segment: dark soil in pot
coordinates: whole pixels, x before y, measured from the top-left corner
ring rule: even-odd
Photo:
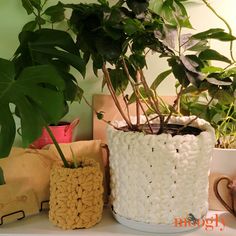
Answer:
[[[170,134],[173,136],[178,135],[185,135],[189,134],[197,136],[198,135],[203,131],[195,127],[190,126],[184,127],[184,125],[172,124],[167,124],[164,128],[163,132],[161,133]],[[160,125],[158,124],[151,124],[151,127],[153,131],[153,133],[150,130],[149,126],[146,124],[142,124],[137,127],[134,126],[134,131],[133,132],[143,132],[147,134],[155,134],[153,135],[158,134],[159,128],[160,130]],[[128,127],[129,126],[123,126],[125,127],[120,127],[119,130],[121,130],[125,132],[129,132],[128,131],[132,132]]]

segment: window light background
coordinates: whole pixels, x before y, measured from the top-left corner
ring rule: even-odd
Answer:
[[[18,34],[25,23],[31,20],[31,16],[28,16],[26,12],[21,5],[21,0],[0,0],[0,58],[10,59],[18,45]],[[201,0],[193,0],[187,7],[189,11],[190,20],[193,26],[196,30],[196,32],[203,31],[210,27],[215,28],[219,27],[227,30],[224,24],[208,9],[204,5]],[[71,122],[74,118],[79,117],[81,121],[76,131],[76,136],[81,140],[92,138],[92,111],[86,104],[75,102],[70,107],[70,113],[63,119]],[[235,35],[236,33],[236,21],[235,14],[236,0],[211,0],[210,3],[220,15],[224,17],[228,21],[232,28]],[[88,67],[85,80],[83,80],[79,74],[75,74],[81,87],[86,91],[85,94],[86,97],[91,103],[92,99],[92,94],[97,93],[95,94],[101,93],[101,78],[96,78],[93,73],[92,69]],[[148,59],[149,70],[144,73],[150,82],[162,71],[166,70],[167,64],[164,60],[159,60],[150,56]],[[158,91],[160,95],[174,95],[174,86],[175,80],[170,77],[160,86]],[[229,44],[225,43],[216,42],[212,40],[211,42],[211,46],[223,54],[229,57]],[[67,3],[71,2],[76,3],[82,2],[87,3],[95,1],[87,0],[80,1],[76,0],[61,0],[62,2]],[[20,138],[16,137],[15,145],[20,145]],[[49,4],[56,4],[58,0],[49,0]],[[152,4],[155,0],[151,0]]]

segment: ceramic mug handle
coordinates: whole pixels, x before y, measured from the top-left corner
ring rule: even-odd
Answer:
[[[233,187],[234,182],[230,177],[226,176],[221,176],[221,177],[217,179],[214,183],[213,189],[214,187],[214,192],[217,198],[228,211],[235,216],[236,216],[236,209],[234,209],[235,205],[234,200],[235,196],[235,192],[234,185]],[[223,180],[226,180],[227,182],[227,188],[230,190],[231,194],[231,206],[229,206],[221,196],[219,192],[218,187],[219,183]]]

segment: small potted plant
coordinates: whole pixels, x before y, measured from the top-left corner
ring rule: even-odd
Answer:
[[[15,106],[18,112],[18,116],[21,121],[22,139],[23,143],[26,147],[36,139],[40,134],[43,127],[46,129],[61,157],[61,162],[54,166],[51,175],[51,180],[50,184],[51,192],[50,215],[50,220],[55,224],[65,229],[84,228],[90,227],[99,222],[101,218],[103,203],[103,192],[102,181],[103,177],[99,164],[88,159],[82,159],[78,165],[76,156],[72,164],[65,157],[51,130],[48,126],[48,123],[58,122],[64,112],[64,93],[65,85],[63,79],[53,66],[47,65],[39,65],[26,67],[17,75],[13,62],[4,59],[0,59],[0,69],[1,67],[0,80],[2,85],[0,89],[0,108],[3,114],[0,119],[1,128],[0,137],[1,158],[8,155],[12,146],[16,132],[14,114],[11,110]],[[4,183],[2,170],[0,174],[1,183]],[[63,208],[68,214],[60,215]],[[66,189],[60,187],[62,183],[66,183]],[[62,202],[62,194],[67,201]],[[70,219],[74,223],[68,223],[66,219]],[[78,210],[75,217],[73,210]],[[77,208],[78,204],[80,207],[79,211]],[[68,200],[71,204],[68,205]]]
[[[81,157],[77,158],[73,153],[73,161],[70,167],[72,168],[67,168],[55,166],[52,169],[50,179],[50,205],[49,218],[52,223],[64,229],[88,228],[93,226],[101,220],[103,208],[103,189],[102,184],[103,178],[99,163],[94,160]]]
[[[212,29],[196,34],[181,34],[181,28],[192,28],[185,8],[180,1],[171,1],[159,2],[158,13],[151,11],[147,0],[137,1],[121,0],[111,5],[105,0],[99,0],[98,3],[88,4],[64,4],[65,8],[73,9],[69,23],[76,35],[78,46],[83,53],[84,58],[92,60],[95,74],[101,69],[103,73],[103,86],[107,86],[115,105],[124,120],[115,122],[108,129],[108,142],[110,151],[111,201],[114,215],[121,223],[137,229],[153,231],[152,224],[155,232],[160,232],[159,224],[164,224],[169,228],[175,217],[185,218],[192,214],[196,219],[205,216],[208,208],[207,198],[208,174],[211,153],[215,143],[214,129],[205,121],[197,116],[183,117],[175,115],[180,113],[180,99],[184,93],[193,88],[199,91],[210,90],[215,86],[219,89],[221,83],[229,85],[229,77],[216,77],[220,73],[215,73],[213,78],[203,71],[210,60],[230,60],[209,47],[207,39],[212,38],[223,41],[231,41],[236,38],[222,29]],[[154,52],[158,57],[165,58],[169,65],[170,69],[161,73],[150,85],[145,78],[144,68],[148,67],[146,57],[149,52]],[[156,91],[159,84],[171,73],[178,83],[176,99],[173,105],[166,106]],[[129,103],[136,103],[136,117],[129,117]],[[121,107],[118,96],[122,96],[126,107]],[[127,95],[126,89],[129,85],[132,89],[132,94]],[[103,114],[98,112],[100,120]],[[192,195],[197,190],[198,194]]]
[[[236,138],[236,123],[235,100],[235,96],[229,96],[227,100],[222,101],[215,98],[211,105],[206,106],[207,102],[210,98],[209,94],[196,94],[192,93],[186,95],[182,97],[182,107],[186,110],[186,107],[190,113],[193,114],[199,113],[199,116],[206,120],[215,128],[217,141],[214,149],[210,168],[209,185],[209,208],[213,210],[223,210],[225,209],[216,198],[213,188],[215,181],[222,175],[234,177],[236,169],[236,148],[235,144]],[[230,199],[228,195],[228,191],[221,182],[219,186],[219,191],[223,198],[229,203]]]
[[[69,68],[72,64],[82,75],[84,72],[84,63],[80,56],[79,49],[69,34],[64,31],[49,29],[42,29],[43,20],[40,16],[42,12],[43,4],[39,1],[30,1],[27,5],[23,0],[23,4],[28,13],[37,13],[36,20],[27,24],[19,35],[20,44],[15,53],[12,61],[0,59],[0,81],[1,85],[0,90],[0,108],[3,114],[0,119],[0,156],[5,158],[9,154],[16,134],[15,115],[19,117],[21,123],[22,143],[24,147],[28,147],[34,140],[40,136],[43,128],[47,131],[57,150],[60,155],[61,161],[59,165],[54,166],[51,177],[52,201],[50,208],[50,218],[53,223],[63,228],[71,229],[85,227],[89,227],[100,221],[102,212],[103,200],[102,174],[100,169],[96,164],[89,160],[81,160],[81,165],[76,165],[76,157],[72,164],[67,160],[62,151],[48,124],[57,124],[60,120],[68,111],[68,106],[67,102],[71,102],[78,98],[82,95],[82,91],[76,82],[76,80],[69,71]],[[73,183],[73,186],[67,183],[67,187],[71,186],[70,191],[63,192],[58,186],[54,187],[57,182],[54,178],[55,173],[65,174],[64,181],[67,179],[67,171],[71,175],[76,176]],[[80,208],[81,217],[78,213],[72,218],[77,221],[70,225],[61,224],[63,217],[59,216],[56,208],[65,209],[70,209],[71,213],[80,204]],[[77,203],[70,201],[74,208],[72,209],[67,205],[67,201],[57,206],[56,196],[52,194],[59,192],[69,198],[75,196]],[[52,8],[48,8],[44,11],[50,15]],[[97,206],[92,215],[90,214],[95,205]],[[91,182],[94,182],[91,189]],[[70,214],[65,217],[70,218]],[[96,181],[93,181],[95,175]]]

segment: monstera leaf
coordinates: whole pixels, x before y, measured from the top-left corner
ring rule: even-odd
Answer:
[[[64,98],[63,91],[65,87],[63,80],[53,66],[43,65],[27,67],[17,76],[15,72],[14,63],[4,59],[0,59],[0,109],[1,113],[0,118],[0,157],[4,157],[8,155],[14,140],[16,131],[16,127],[12,111],[15,107],[18,111],[21,123],[22,136],[23,146],[27,147],[31,143],[38,137],[40,136],[43,126],[50,123],[57,123],[60,119],[64,111]]]

